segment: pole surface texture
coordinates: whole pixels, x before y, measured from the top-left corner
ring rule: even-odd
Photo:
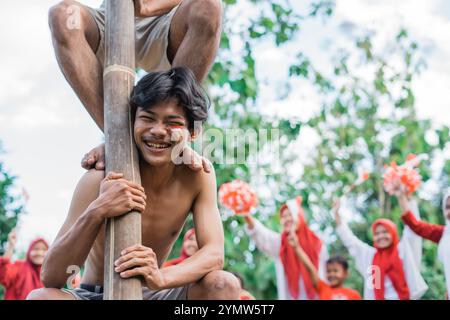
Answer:
[[[106,167],[106,172],[112,171],[124,174],[124,178],[140,184],[140,177],[138,155],[133,139],[133,130],[129,103],[129,99],[135,80],[135,44],[134,5],[133,0],[106,0],[105,50],[106,49],[103,80],[104,84],[104,99]],[[119,217],[108,219],[106,223],[104,280],[104,300],[138,300],[142,299],[141,281],[137,278],[123,279],[114,270],[114,261],[120,257],[120,252],[127,247],[141,243],[141,215],[137,212],[131,212]]]

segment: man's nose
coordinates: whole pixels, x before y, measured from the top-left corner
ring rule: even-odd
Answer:
[[[165,136],[167,134],[167,130],[164,124],[160,123],[158,123],[153,126],[152,126],[151,130],[151,134],[155,136]]]

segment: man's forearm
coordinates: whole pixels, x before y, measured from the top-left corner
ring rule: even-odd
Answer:
[[[213,247],[209,248],[206,245],[192,256],[177,265],[161,269],[162,274],[164,278],[166,288],[173,288],[188,285],[186,284],[195,283],[207,274],[215,270],[221,270],[223,267],[224,255],[223,250],[219,250]]]
[[[43,265],[41,278],[46,287],[54,287],[59,288],[63,287],[70,275],[67,271],[68,266],[77,266],[81,268],[85,261],[97,236],[103,222],[99,209],[95,209],[88,208],[77,220],[70,229],[53,244],[47,254]]]

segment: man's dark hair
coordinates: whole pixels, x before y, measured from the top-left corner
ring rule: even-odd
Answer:
[[[182,67],[177,67],[165,72],[152,72],[143,77],[134,88],[131,96],[130,103],[135,112],[138,106],[147,111],[157,104],[173,98],[177,100],[178,104],[184,109],[187,117],[189,130],[194,130],[194,121],[199,121],[203,124],[206,120],[208,116],[208,110],[210,106],[210,101],[208,96],[205,91],[197,81],[194,74],[190,69]]]
[[[347,271],[349,266],[348,267],[348,263],[347,259],[342,256],[337,255],[329,258],[326,262],[326,264],[332,264],[336,263],[341,265],[345,271]]]

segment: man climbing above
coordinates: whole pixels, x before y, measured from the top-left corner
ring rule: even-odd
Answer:
[[[199,82],[204,80],[215,58],[220,41],[221,27],[221,13],[222,9],[220,0],[134,0],[136,12],[135,26],[136,30],[136,66],[147,71],[165,71],[173,67],[183,66],[192,70]],[[49,23],[58,64],[67,80],[89,113],[100,128],[104,129],[103,98],[103,65],[105,57],[105,3],[98,9],[94,9],[72,0],[65,0],[50,9],[49,16]]]
[[[135,245],[123,250],[120,258],[115,261],[115,270],[122,278],[139,277],[143,280],[143,299],[239,299],[239,282],[232,274],[222,271],[224,256],[224,239],[222,225],[217,205],[215,173],[208,174],[202,171],[195,172],[184,166],[175,166],[172,155],[177,146],[171,139],[174,128],[190,134],[191,139],[195,138],[194,121],[204,122],[207,118],[208,102],[192,72],[185,68],[176,68],[167,72],[150,73],[138,82],[132,93],[131,102],[135,116],[134,127],[134,138],[140,157],[140,172],[143,187],[123,179],[121,174],[109,172],[104,179],[104,171],[90,170],[81,179],[75,191],[67,218],[49,251],[42,269],[42,279],[46,288],[33,291],[28,299],[103,299],[104,219],[122,215],[134,209],[142,213],[142,245]],[[180,233],[190,212],[192,212],[199,251],[176,266],[161,268]],[[83,266],[85,270],[80,288],[73,290],[61,290],[70,275],[66,271],[69,266]]]

